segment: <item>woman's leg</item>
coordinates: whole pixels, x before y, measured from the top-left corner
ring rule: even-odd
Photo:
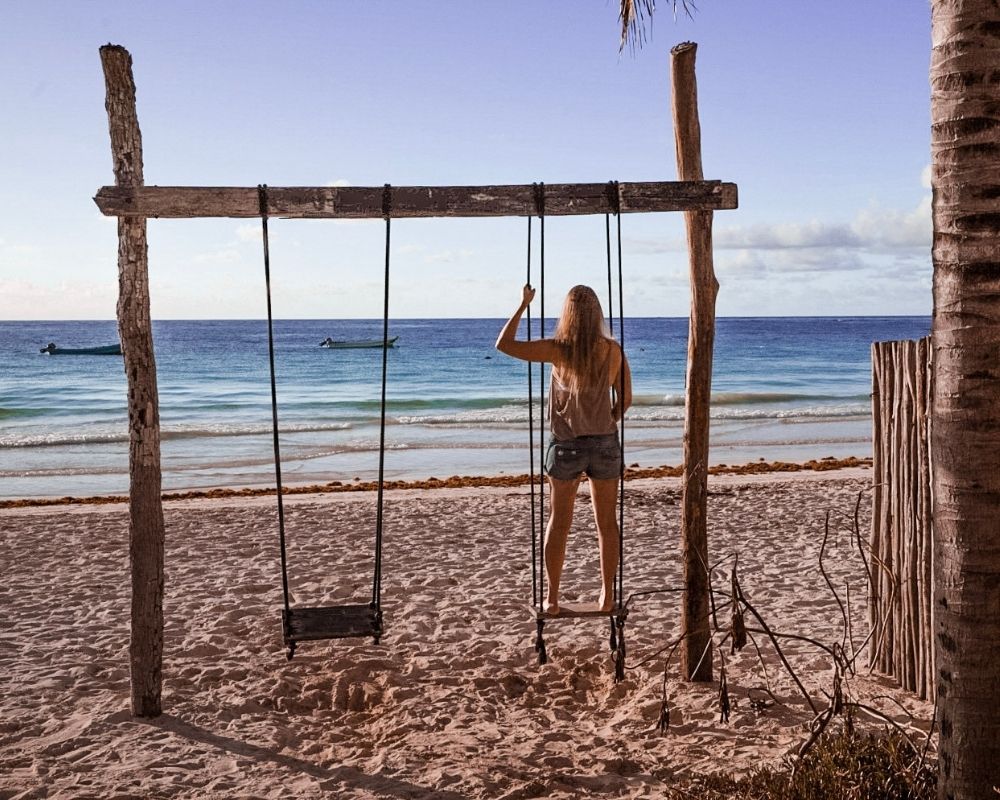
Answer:
[[[543,609],[550,613],[557,613],[559,609],[558,598],[568,536],[570,530],[579,479],[567,480],[559,480],[550,477],[550,511],[544,545],[544,558],[547,582]]]
[[[619,560],[619,533],[617,519],[617,505],[619,477],[609,479],[590,479],[591,495],[594,514],[598,535],[601,575],[601,590],[598,600],[598,608],[603,611],[611,611],[614,604],[614,582]]]

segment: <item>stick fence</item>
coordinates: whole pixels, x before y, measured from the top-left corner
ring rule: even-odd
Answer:
[[[902,687],[928,700],[935,696],[932,602],[932,517],[930,437],[930,407],[933,385],[929,337],[915,341],[875,342],[872,346],[873,469],[874,473],[873,510],[870,543],[872,556],[868,614],[873,634],[868,666],[898,679]]]

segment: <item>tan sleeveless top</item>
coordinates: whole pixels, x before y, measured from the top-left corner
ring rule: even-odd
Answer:
[[[607,376],[607,365],[613,351],[609,346],[605,362],[604,378],[598,384],[582,388],[579,393],[574,393],[560,382],[555,366],[551,372],[548,408],[551,434],[554,439],[562,441],[581,436],[610,434],[617,432],[617,425],[612,415],[611,392]]]

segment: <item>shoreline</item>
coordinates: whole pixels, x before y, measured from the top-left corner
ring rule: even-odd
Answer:
[[[758,461],[738,465],[718,464],[710,467],[708,471],[711,476],[744,476],[804,472],[828,472],[847,469],[871,469],[871,457],[859,458],[854,456],[845,458],[828,457],[800,462],[772,461]],[[531,485],[530,475],[524,474],[513,475],[432,477],[414,480],[395,479],[383,481],[383,490],[397,490],[462,489],[491,487],[496,488],[510,488]],[[71,505],[107,505],[128,503],[128,495],[95,495],[80,497],[74,496],[0,499],[0,510]],[[259,487],[223,487],[162,493],[163,502],[204,499],[223,499],[273,496],[277,492],[273,486]],[[311,484],[283,486],[282,496],[377,491],[379,482],[355,480],[351,482],[335,481],[323,484]],[[625,481],[655,478],[682,477],[683,466],[662,465],[657,467],[626,467]],[[536,476],[535,483],[540,483],[540,478]]]

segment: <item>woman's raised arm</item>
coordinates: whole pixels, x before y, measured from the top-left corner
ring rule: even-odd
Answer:
[[[552,340],[544,339],[529,341],[518,341],[515,337],[522,316],[534,297],[536,291],[527,283],[522,290],[522,298],[521,303],[501,330],[495,345],[497,350],[507,355],[526,361],[552,361],[554,348]]]

